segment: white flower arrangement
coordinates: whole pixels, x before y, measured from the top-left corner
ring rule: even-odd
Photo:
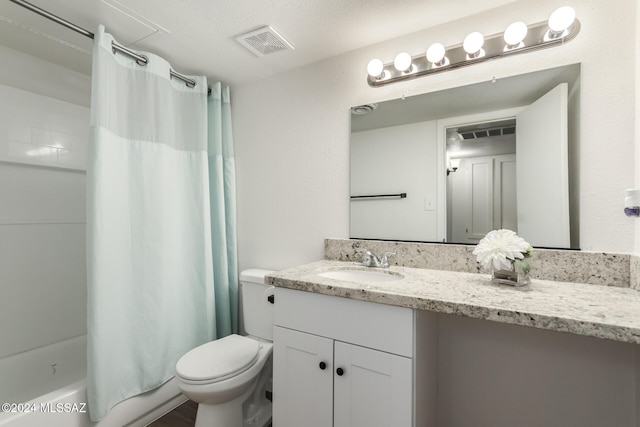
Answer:
[[[492,230],[480,241],[472,253],[477,256],[477,260],[487,271],[492,265],[495,270],[508,269],[512,269],[515,263],[520,262],[523,272],[528,273],[530,269],[529,265],[524,259],[531,257],[533,252],[532,246],[523,239],[517,235],[514,231],[506,229]]]

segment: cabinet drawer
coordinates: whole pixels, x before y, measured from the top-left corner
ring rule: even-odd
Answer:
[[[414,317],[412,309],[318,294],[276,287],[275,294],[274,321],[275,325],[289,328],[392,353],[408,357],[413,357],[413,341]]]

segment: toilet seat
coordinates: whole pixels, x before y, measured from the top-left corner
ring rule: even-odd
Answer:
[[[191,384],[205,384],[219,382],[237,375],[248,369],[257,361],[260,343],[250,338],[234,334],[223,338],[206,343],[193,349],[180,358],[176,365],[176,373],[183,382]]]

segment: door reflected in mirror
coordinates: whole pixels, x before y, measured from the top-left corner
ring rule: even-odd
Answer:
[[[352,238],[476,244],[489,230],[501,228],[513,229],[536,247],[579,248],[577,163],[579,156],[578,131],[580,84],[580,64],[568,66],[462,87],[352,109],[350,234]],[[401,194],[406,197],[392,197]]]
[[[517,222],[516,127],[515,117],[510,119],[460,125],[446,128],[446,137],[447,181],[446,185],[447,203],[446,213],[447,229],[446,241],[475,244],[490,230],[502,228],[518,230]]]

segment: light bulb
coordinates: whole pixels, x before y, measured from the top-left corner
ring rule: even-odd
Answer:
[[[445,47],[440,43],[435,43],[430,45],[426,52],[426,57],[428,61],[435,65],[443,65],[446,59],[445,55],[446,51]]]
[[[482,56],[482,47],[484,43],[484,36],[479,32],[472,32],[466,36],[463,42],[463,47],[468,55],[468,59],[474,58]]]
[[[412,66],[412,60],[410,54],[406,52],[401,52],[395,57],[394,61],[394,65],[397,70],[403,72],[407,72],[411,70]]]
[[[567,29],[572,25],[575,20],[576,16],[576,12],[572,7],[568,6],[564,6],[555,10],[550,16],[548,21],[548,25],[550,29],[553,33],[561,33]]]
[[[373,59],[368,63],[367,68],[367,70],[368,74],[372,77],[377,78],[381,77],[383,73],[384,65],[382,61],[376,58],[377,59]]]
[[[523,41],[527,34],[528,30],[527,25],[523,22],[519,21],[515,22],[508,26],[504,33],[504,40],[508,47],[512,48],[519,47],[520,43]]]

